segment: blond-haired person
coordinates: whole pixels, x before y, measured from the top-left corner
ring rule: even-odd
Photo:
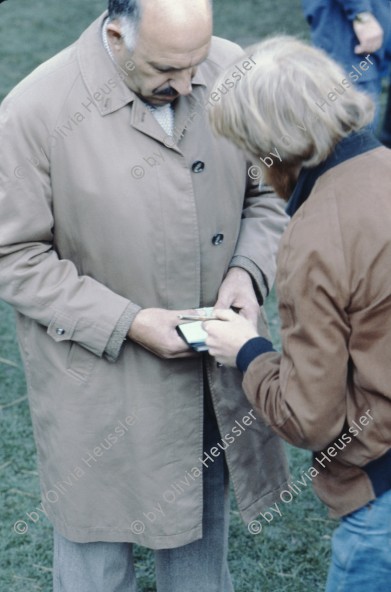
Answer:
[[[282,354],[275,352],[270,341],[258,335],[253,325],[232,311],[216,311],[221,320],[205,323],[210,353],[221,363],[238,366],[244,374],[244,388],[248,398],[263,420],[291,444],[314,451],[313,472],[315,490],[329,508],[332,516],[343,518],[333,537],[332,561],[326,592],[383,592],[390,589],[391,573],[391,261],[391,152],[380,145],[367,128],[373,115],[373,106],[369,98],[355,90],[340,67],[320,51],[290,37],[277,37],[250,49],[256,65],[236,89],[223,96],[212,112],[214,129],[251,153],[258,159],[266,180],[287,200],[292,219],[281,242],[278,259],[277,285],[282,336]],[[223,74],[216,87],[225,79]]]

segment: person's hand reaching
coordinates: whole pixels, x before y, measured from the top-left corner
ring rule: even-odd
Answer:
[[[209,354],[216,358],[216,360],[224,365],[235,366],[237,355],[242,346],[249,340],[258,336],[257,328],[253,321],[248,320],[244,316],[237,314],[231,310],[226,310],[214,309],[214,315],[220,320],[212,321],[205,321],[202,326],[208,335],[206,342],[209,349]]]

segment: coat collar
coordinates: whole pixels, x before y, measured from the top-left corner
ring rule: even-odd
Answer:
[[[381,143],[376,139],[371,131],[367,128],[364,128],[358,132],[354,132],[342,140],[338,143],[330,156],[324,161],[315,167],[311,168],[303,168],[300,172],[296,186],[289,200],[286,210],[289,215],[293,216],[309,196],[318,178],[330,169],[349,159],[381,146]]]

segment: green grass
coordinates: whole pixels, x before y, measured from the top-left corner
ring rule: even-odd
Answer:
[[[26,512],[33,512],[40,502],[35,450],[23,371],[16,343],[13,314],[9,306],[0,303],[0,411],[1,427],[0,450],[0,589],[9,592],[51,592],[51,527],[44,515],[34,524],[27,519],[29,530],[25,535],[17,535],[12,528],[16,521],[26,519]],[[320,592],[324,586],[329,558],[330,534],[335,524],[327,519],[326,511],[308,487],[289,504],[281,504],[282,517],[277,517],[258,535],[251,535],[241,521],[233,502],[229,558],[236,592]],[[105,7],[104,0],[68,0],[64,2],[57,0],[10,0],[0,5],[0,97],[4,97],[12,87],[37,65],[74,41],[81,32]],[[279,32],[307,35],[307,29],[300,11],[300,0],[284,0],[278,3],[273,0],[245,0],[235,2],[231,0],[215,0],[215,30],[217,34],[245,44],[253,43],[264,36]],[[154,592],[154,572],[151,552],[137,547],[136,560],[140,592]],[[294,483],[312,463],[309,453],[288,447]],[[278,326],[274,297],[268,305],[274,341],[278,344]]]

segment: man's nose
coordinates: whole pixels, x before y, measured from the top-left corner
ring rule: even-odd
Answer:
[[[194,75],[193,69],[188,69],[190,70],[185,70],[179,73],[173,78],[170,81],[170,86],[180,95],[185,96],[191,94],[192,90],[192,79]]]

